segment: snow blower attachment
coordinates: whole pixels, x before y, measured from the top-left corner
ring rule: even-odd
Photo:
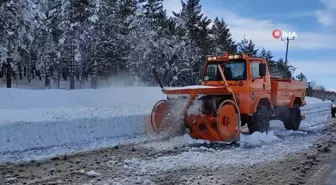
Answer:
[[[162,89],[163,93],[167,94],[167,100],[159,100],[154,106],[151,115],[151,122],[153,129],[156,133],[162,133],[164,132],[172,136],[187,133],[193,138],[211,141],[221,141],[227,143],[239,140],[240,132],[240,115],[236,100],[233,95],[231,87],[227,85],[218,87],[210,86],[191,86],[179,88]],[[222,70],[221,71],[222,80],[226,81]],[[156,77],[160,85],[161,84],[158,78]]]

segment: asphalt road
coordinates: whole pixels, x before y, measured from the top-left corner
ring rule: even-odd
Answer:
[[[332,166],[328,173],[327,174],[326,183],[324,184],[331,185],[336,185],[336,155],[335,153],[333,154],[334,156],[332,159],[332,164],[331,164]]]

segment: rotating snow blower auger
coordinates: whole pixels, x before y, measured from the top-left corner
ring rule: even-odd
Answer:
[[[153,108],[151,116],[151,122],[153,129],[156,133],[166,132],[172,135],[187,133],[193,138],[214,141],[220,141],[228,143],[239,140],[240,132],[240,115],[238,106],[230,88],[203,88],[205,89],[189,87],[188,89],[174,89],[169,90],[165,89],[161,90],[170,97],[169,100],[160,100]],[[173,99],[170,95],[175,95],[188,94],[188,97],[180,96],[180,98]],[[182,109],[178,110],[177,105],[181,105]],[[222,94],[219,96],[216,94]]]

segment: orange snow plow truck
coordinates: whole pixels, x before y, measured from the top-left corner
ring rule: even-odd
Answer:
[[[164,88],[155,74],[163,93],[167,95],[167,100],[161,100],[154,105],[152,112],[149,118],[150,125],[152,130],[157,133],[166,133],[172,135],[188,133],[192,138],[213,141],[228,143],[236,142],[240,140],[241,127],[247,124],[248,129],[251,134],[255,132],[268,132],[270,125],[270,120],[281,120],[286,130],[298,130],[300,126],[301,120],[305,119],[305,115],[301,115],[301,107],[305,105],[305,95],[306,87],[305,82],[289,79],[280,78],[271,76],[268,67],[266,59],[250,57],[244,54],[238,54],[230,55],[226,52],[223,56],[209,57],[204,65],[201,84],[197,86],[192,86],[172,88]]]

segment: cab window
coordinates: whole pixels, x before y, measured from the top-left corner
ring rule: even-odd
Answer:
[[[217,65],[211,64],[212,65],[207,65],[206,72],[206,73],[203,80],[207,81],[211,80],[209,81],[213,80],[217,80],[218,76],[217,69]]]
[[[219,72],[217,68],[217,67],[219,63],[224,73],[226,80],[246,80],[246,61],[244,60],[238,60],[234,59],[236,60],[230,60],[226,62],[211,63],[207,65],[207,69],[204,78],[205,81],[217,81],[222,79]]]
[[[251,62],[250,69],[251,73],[251,77],[254,78],[261,78],[259,75],[259,63],[253,62]]]

